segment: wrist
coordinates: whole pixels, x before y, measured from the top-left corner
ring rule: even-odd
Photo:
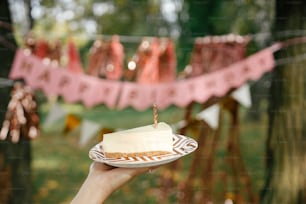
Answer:
[[[90,173],[81,187],[79,191],[71,203],[72,204],[81,204],[85,203],[92,204],[100,204],[104,202],[110,193],[109,192],[105,186],[101,185],[101,183],[105,183],[105,181],[101,181],[101,178],[98,177],[100,176],[96,174],[92,172],[93,173]]]

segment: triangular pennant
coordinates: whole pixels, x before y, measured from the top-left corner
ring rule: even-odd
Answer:
[[[49,111],[49,112],[45,120],[44,124],[48,126],[49,126],[55,122],[65,117],[67,113],[64,110],[59,104],[55,103],[54,103]]]
[[[81,125],[81,134],[79,143],[81,147],[82,146],[86,145],[87,142],[98,132],[101,127],[101,125],[100,124],[84,119]]]
[[[81,120],[78,116],[71,114],[69,114],[66,118],[65,122],[64,133],[65,134],[67,134],[72,131],[76,129],[79,125],[81,121]]]
[[[217,104],[209,107],[197,114],[196,117],[198,119],[204,120],[211,128],[216,129],[218,127],[219,119],[220,106]]]
[[[248,84],[245,84],[243,85],[232,93],[231,96],[238,102],[242,105],[248,108],[251,107],[252,104],[251,99],[250,88]]]
[[[178,121],[177,123],[171,125],[172,131],[175,133],[180,129],[186,126],[187,124],[188,123],[184,120],[180,120],[182,121]]]

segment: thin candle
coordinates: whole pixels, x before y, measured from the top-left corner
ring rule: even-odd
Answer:
[[[157,128],[158,122],[158,114],[157,105],[155,104],[153,104],[153,114],[154,124],[154,128]]]

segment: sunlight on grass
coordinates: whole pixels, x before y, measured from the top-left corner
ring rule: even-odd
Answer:
[[[33,161],[33,167],[34,169],[47,170],[54,170],[58,168],[60,164],[60,161],[58,159],[54,158],[49,158],[45,159],[37,159]]]

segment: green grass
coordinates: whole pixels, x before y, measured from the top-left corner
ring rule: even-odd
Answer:
[[[67,135],[62,134],[63,124],[63,120],[51,127],[46,128],[38,139],[32,142],[32,149],[33,159],[32,163],[33,169],[32,173],[33,177],[33,203],[41,203],[52,204],[69,203],[78,190],[87,175],[89,166],[92,161],[88,157],[88,152],[90,148],[98,142],[97,136],[93,139],[84,147],[80,148],[78,144],[79,138],[79,130],[76,130]],[[265,119],[257,122],[251,122],[244,120],[242,115],[241,124],[241,148],[243,155],[244,161],[252,179],[255,192],[258,192],[262,188],[264,176],[264,149],[266,133]],[[121,111],[115,110],[109,110],[104,107],[99,107],[92,110],[86,110],[80,105],[64,106],[66,110],[84,118],[97,121],[104,125],[104,127],[121,128],[129,128],[145,124],[152,123],[152,111],[138,112],[130,108]],[[162,167],[152,174],[145,174],[136,178],[110,196],[106,203],[131,203],[135,204],[140,203],[158,203],[157,199],[159,192],[159,179],[160,173],[166,168]],[[160,112],[160,121],[165,121],[171,124],[183,119],[183,110],[174,107],[168,109]],[[216,163],[222,163],[225,154],[224,147],[224,142],[227,135],[223,135],[219,146],[219,150],[216,159]],[[178,174],[181,179],[186,178],[188,166],[192,157],[192,155],[183,158],[184,169]],[[176,193],[170,197],[169,203],[176,203]],[[42,106],[42,110],[48,110],[48,105]]]
[[[34,203],[68,203],[79,187],[81,182],[87,174],[88,168],[91,162],[88,158],[87,148],[81,149],[76,145],[77,135],[70,135],[66,137],[59,133],[54,132],[50,134],[43,134],[40,138],[33,142],[33,162],[32,164],[33,168],[34,190]]]

